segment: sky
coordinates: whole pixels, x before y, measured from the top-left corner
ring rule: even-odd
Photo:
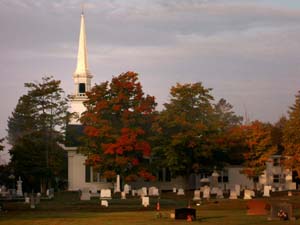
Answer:
[[[295,0],[122,0],[4,0],[0,0],[0,70],[2,79],[0,83],[0,99],[1,103],[0,120],[0,138],[7,135],[7,121],[15,107],[20,96],[28,91],[23,87],[25,82],[39,82],[43,76],[51,76],[61,81],[66,94],[71,94],[74,89],[72,75],[75,70],[79,35],[81,4],[84,2],[89,68],[94,77],[92,83],[98,83],[109,80],[123,72],[134,71],[140,74],[140,79],[145,93],[155,96],[161,110],[163,103],[168,102],[170,88],[177,83],[187,83],[202,82],[204,87],[213,89],[211,93],[217,102],[222,97],[233,105],[235,112],[243,117],[246,113],[250,120],[260,120],[264,122],[276,122],[294,102],[295,96],[300,88],[300,1]],[[7,146],[6,151],[0,154],[0,163],[8,160]]]

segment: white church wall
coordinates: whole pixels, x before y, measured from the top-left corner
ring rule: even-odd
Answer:
[[[69,185],[68,190],[73,191],[82,190],[83,188],[87,188],[90,190],[99,190],[105,188],[112,188],[112,184],[107,182],[86,182],[85,177],[86,176],[85,171],[85,164],[86,156],[83,155],[76,152],[76,150],[75,150],[70,151],[69,149],[68,154],[68,181]],[[92,178],[92,173],[91,176]]]

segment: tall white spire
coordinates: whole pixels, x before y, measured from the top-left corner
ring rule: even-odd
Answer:
[[[91,82],[92,76],[88,69],[87,48],[86,43],[85,20],[83,11],[82,9],[81,18],[80,31],[79,40],[79,44],[77,60],[77,64],[75,72],[73,74],[74,87],[74,91],[71,100],[71,106],[70,111],[77,114],[79,117],[86,109],[83,103],[87,98],[86,93],[90,91],[91,89]],[[80,123],[75,117],[71,120],[70,124],[80,124]]]
[[[74,73],[74,75],[85,75],[89,76],[90,74],[89,70],[88,69],[88,60],[87,51],[86,40],[85,23],[84,14],[82,10],[81,17],[80,33],[79,38],[79,45],[78,49],[77,64],[76,69]]]

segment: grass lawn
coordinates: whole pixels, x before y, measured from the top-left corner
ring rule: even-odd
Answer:
[[[142,225],[187,224],[191,223],[184,220],[174,220],[169,217],[170,213],[174,212],[174,208],[186,207],[190,196],[180,197],[176,196],[171,193],[163,194],[160,199],[161,207],[161,218],[157,217],[158,213],[155,210],[156,198],[151,198],[150,208],[142,208],[140,199],[136,198],[129,198],[125,200],[121,200],[118,198],[111,199],[109,208],[100,207],[98,198],[90,201],[80,201],[77,193],[66,192],[64,193],[57,193],[54,200],[44,200],[38,205],[36,209],[30,209],[29,205],[19,202],[6,202],[4,205],[5,211],[0,214],[0,225],[95,225]],[[267,221],[267,216],[250,216],[246,215],[246,209],[247,201],[241,200],[224,200],[216,201],[212,200],[199,206],[191,206],[197,209],[197,219],[191,224],[201,224],[205,225],[214,224],[235,225],[268,224],[272,225],[293,224],[300,224],[300,196],[292,197],[276,197],[265,200],[270,201],[285,201],[292,202],[295,207],[294,213],[298,219],[295,221]]]

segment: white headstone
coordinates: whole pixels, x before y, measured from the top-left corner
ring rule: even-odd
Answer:
[[[91,196],[88,188],[83,188],[81,193],[80,200],[86,201],[84,200],[90,200],[91,198]]]
[[[131,189],[131,186],[127,184],[125,184],[124,187],[124,191],[126,194],[130,194],[129,193]]]
[[[108,201],[106,200],[101,200],[101,206],[109,207],[108,206]]]
[[[23,182],[19,176],[19,180],[17,182],[17,194],[16,192],[17,196],[23,196],[22,186],[22,182]]]
[[[230,190],[230,194],[229,199],[237,199],[237,194],[235,190]]]
[[[177,194],[178,195],[185,195],[184,190],[185,189],[179,188]]]
[[[201,200],[200,195],[200,190],[196,190],[195,189],[194,194],[193,200],[196,201]]]
[[[210,187],[206,186],[205,185],[203,192],[203,198],[205,199],[209,199],[210,197]]]
[[[101,189],[100,192],[100,199],[111,199],[111,189]]]
[[[121,192],[121,199],[124,199],[122,200],[126,199],[126,194],[123,190],[123,192]]]
[[[263,196],[266,197],[270,197],[270,191],[272,188],[272,186],[265,185],[264,187],[264,191]]]
[[[252,199],[252,195],[253,195],[252,191],[250,190],[245,189],[244,192],[244,199],[247,200]]]
[[[131,193],[132,193],[132,196],[135,196],[137,192],[137,190],[133,189]]]
[[[177,188],[175,187],[173,187],[173,193],[176,193],[177,192]]]
[[[120,192],[121,191],[120,188],[120,176],[118,173],[116,180],[116,184],[114,192],[117,193],[115,192]]]
[[[147,187],[143,187],[141,188],[142,192],[142,196],[147,196],[148,195],[147,191]]]
[[[159,192],[158,188],[154,187],[149,187],[149,196],[159,196]]]
[[[149,205],[149,197],[147,197],[143,196],[142,199],[142,204],[144,207],[148,207]]]
[[[30,202],[30,197],[25,197],[25,204],[29,204]]]

